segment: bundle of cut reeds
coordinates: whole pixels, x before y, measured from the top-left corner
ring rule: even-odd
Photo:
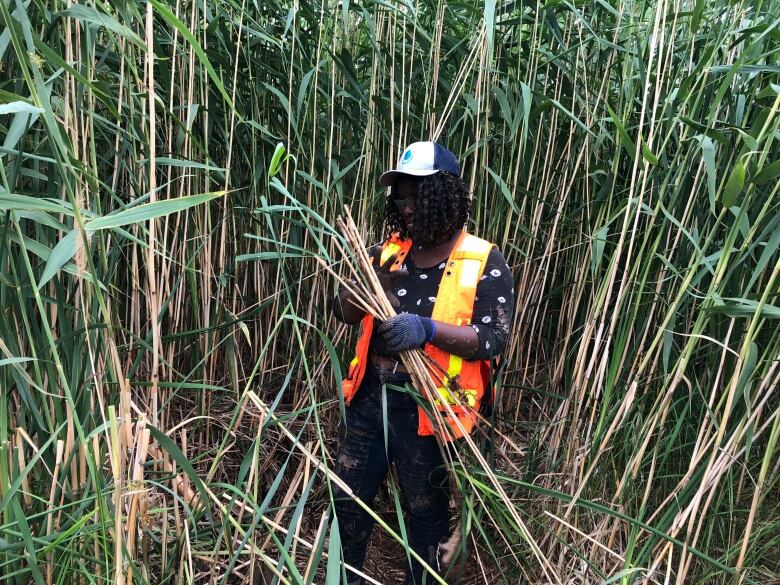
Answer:
[[[473,475],[465,471],[467,467],[458,447],[462,443],[475,459],[494,489],[499,499],[504,502],[522,536],[528,543],[544,574],[551,583],[560,583],[560,578],[531,535],[512,502],[476,443],[466,430],[454,412],[453,407],[470,408],[466,400],[462,399],[456,379],[448,379],[446,372],[425,353],[423,349],[417,348],[400,353],[401,361],[407,369],[415,387],[420,393],[428,407],[427,411],[436,429],[436,436],[455,487],[456,500],[460,500],[462,490],[466,488],[460,478],[465,478],[469,484],[475,481]],[[342,253],[345,266],[352,279],[348,279],[337,273],[325,261],[320,262],[352,296],[353,301],[376,320],[383,321],[396,314],[375,271],[365,243],[350,213],[349,206],[344,207],[345,214],[336,219],[337,226],[347,245],[348,251],[334,238]],[[450,561],[460,538],[460,531],[456,530],[445,547],[443,559],[446,564]],[[480,495],[480,490],[471,491],[479,499],[487,516],[497,529],[502,538],[506,537]],[[446,380],[451,401],[441,399],[438,381],[443,374]],[[463,440],[455,442],[441,439],[452,436],[448,420],[452,422],[463,436]],[[488,424],[483,418],[479,418],[483,424]]]

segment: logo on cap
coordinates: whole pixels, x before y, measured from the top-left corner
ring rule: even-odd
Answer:
[[[412,150],[411,148],[408,148],[405,152],[402,158],[402,164],[408,163],[411,159],[413,155]]]

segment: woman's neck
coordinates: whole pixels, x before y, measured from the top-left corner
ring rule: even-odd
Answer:
[[[462,232],[461,230],[457,230],[449,239],[441,243],[435,244],[413,244],[414,263],[418,266],[422,268],[430,267],[448,258]]]

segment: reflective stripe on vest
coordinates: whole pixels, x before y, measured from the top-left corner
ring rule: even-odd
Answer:
[[[436,402],[449,427],[438,431],[444,439],[455,439],[463,434],[456,422],[449,417],[440,401],[448,402],[466,432],[471,432],[475,426],[480,402],[487,383],[485,373],[489,371],[489,360],[469,361],[426,343],[424,349],[439,367],[440,372],[432,372],[439,394]],[[457,325],[468,325],[471,321],[477,286],[482,275],[492,244],[463,231],[458,239],[447,261],[432,314],[434,320]],[[372,317],[366,315],[361,322],[361,330],[356,349],[356,356],[350,364],[349,372],[342,385],[346,404],[350,403],[364,376],[374,321]],[[394,253],[397,257],[390,270],[397,270],[411,247],[411,240],[400,240],[395,234],[383,246],[380,263],[384,264]],[[418,435],[432,435],[435,431],[433,423],[421,407],[419,408]]]

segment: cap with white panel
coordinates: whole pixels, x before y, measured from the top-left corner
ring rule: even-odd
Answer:
[[[438,143],[427,141],[411,143],[403,152],[395,169],[386,172],[381,175],[379,181],[380,185],[387,187],[392,186],[401,175],[420,177],[432,175],[441,171],[447,172],[460,177],[460,167],[457,159],[453,153]]]

